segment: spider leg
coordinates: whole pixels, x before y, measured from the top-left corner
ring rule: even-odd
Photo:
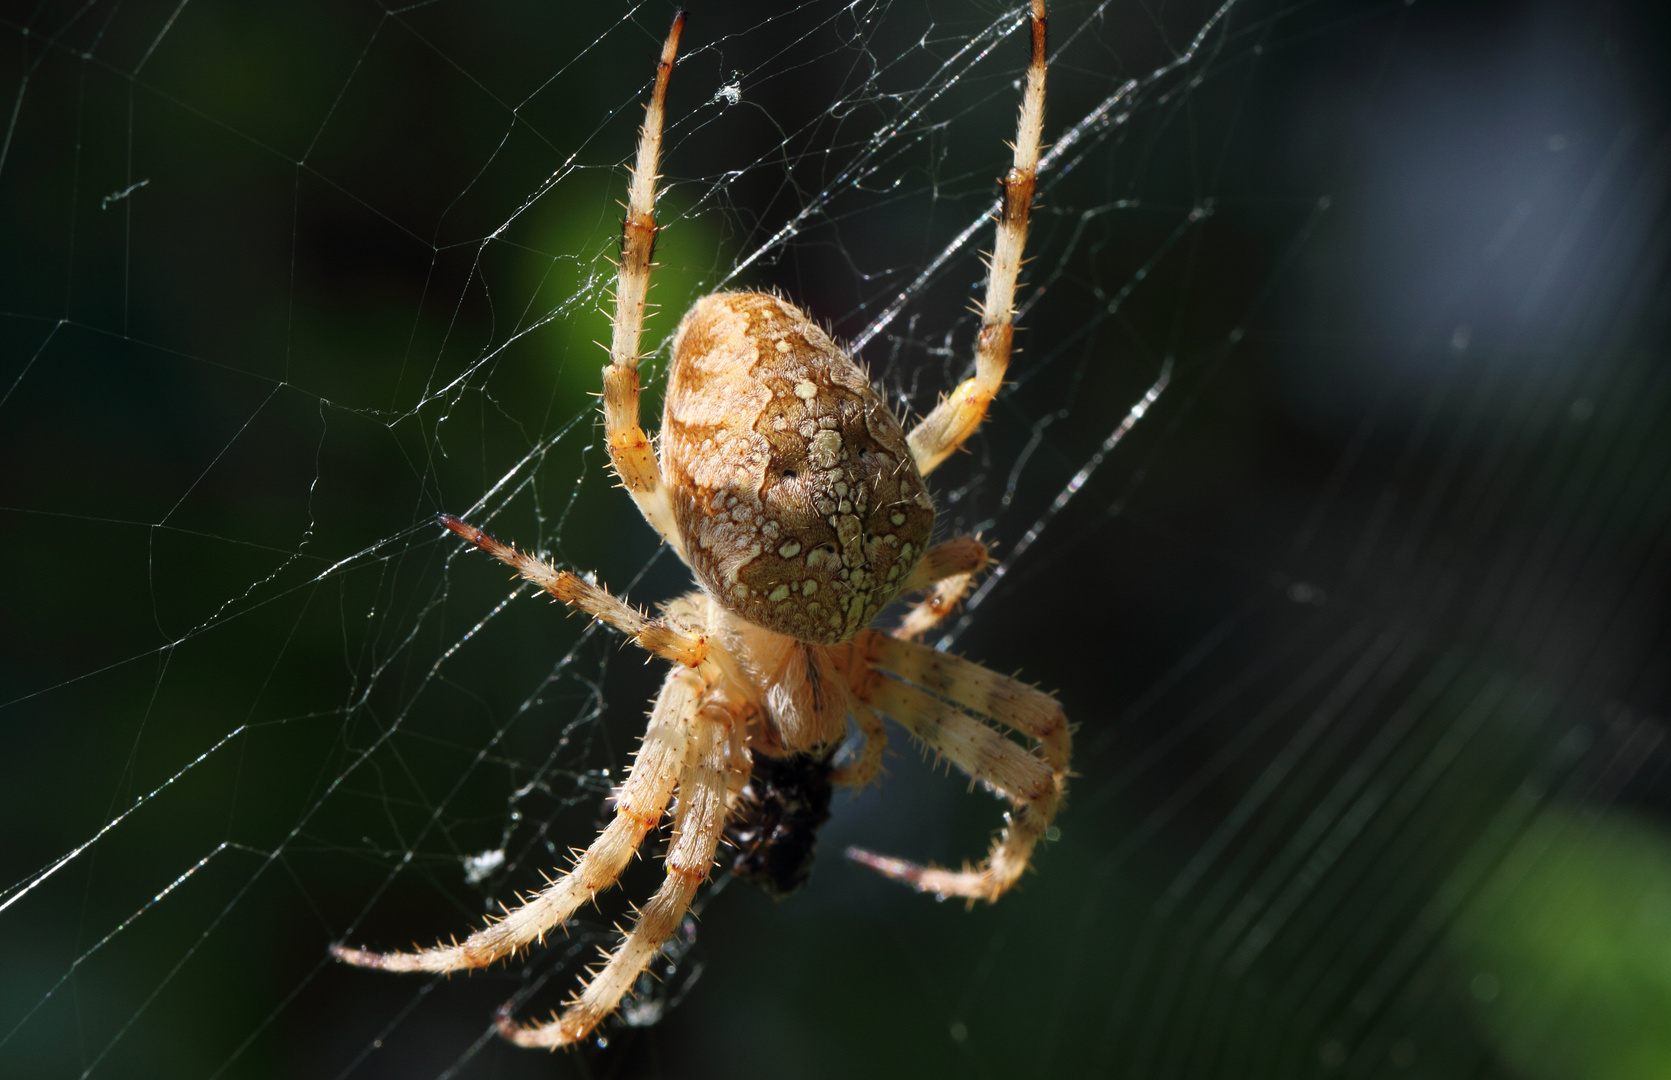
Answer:
[[[925,476],[952,454],[980,426],[989,404],[1001,386],[1007,368],[1013,335],[1014,296],[1026,238],[1042,132],[1046,66],[1046,22],[1044,0],[1032,0],[1032,53],[1015,140],[1013,165],[1003,180],[1004,193],[988,275],[975,360],[976,374],[962,383],[911,431],[907,439],[920,472]]]
[[[972,712],[994,718],[1006,726],[1040,741],[1041,758],[1057,772],[1065,769],[1071,755],[1071,733],[1060,703],[1052,696],[1014,678],[999,673],[963,657],[873,632],[861,643],[872,665],[953,701]]]
[[[699,886],[709,874],[727,816],[726,795],[740,770],[746,777],[749,767],[748,758],[730,753],[732,717],[715,704],[699,710],[689,723],[690,753],[679,776],[676,826],[666,859],[667,876],[659,890],[640,912],[635,925],[605,964],[561,1015],[542,1025],[521,1026],[502,1010],[498,1021],[501,1034],[519,1046],[555,1048],[579,1041],[615,1009],[681,922]]]
[[[667,89],[685,17],[681,11],[674,19],[660,55],[652,94],[646,110],[631,180],[616,287],[609,366],[603,369],[603,405],[608,451],[617,474],[647,520],[683,558],[683,545],[650,440],[641,427],[639,414],[640,384],[637,370],[657,226],[654,215],[655,191]]]
[[[538,941],[569,918],[577,908],[614,883],[666,807],[686,753],[690,717],[696,714],[704,688],[702,680],[688,669],[672,668],[653,710],[630,773],[615,799],[615,816],[568,872],[522,905],[470,936],[466,941],[409,952],[376,953],[333,944],[331,951],[337,958],[353,965],[395,971],[446,972],[488,965]]]
[[[947,540],[929,549],[905,583],[902,594],[929,589],[929,594],[912,606],[893,633],[895,637],[909,640],[918,637],[939,623],[966,595],[976,575],[985,569],[989,561],[986,545],[975,537],[961,536]]]
[[[450,515],[440,514],[438,520],[450,530],[516,570],[525,579],[537,585],[558,600],[611,625],[653,654],[689,667],[698,667],[709,654],[705,636],[687,634],[672,627],[662,620],[652,619],[597,586],[591,585],[571,572],[558,570],[548,562],[533,557]]]
[[[1012,886],[1026,869],[1033,849],[1044,835],[1065,794],[1072,733],[1057,701],[1032,687],[967,660],[871,631],[861,643],[872,667],[857,678],[854,695],[903,725],[915,738],[1009,800],[1014,808],[983,864],[958,871],[920,865],[850,847],[848,857],[926,893],[992,901]],[[1037,740],[1031,753],[963,710],[986,715]]]
[[[880,717],[861,701],[853,700],[848,703],[863,740],[863,749],[852,762],[832,772],[830,779],[833,785],[861,789],[875,780],[880,771],[887,744],[886,729]]]

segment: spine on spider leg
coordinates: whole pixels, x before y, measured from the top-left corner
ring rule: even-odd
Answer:
[[[614,885],[648,833],[659,824],[687,754],[686,727],[700,704],[704,688],[701,679],[688,671],[672,670],[656,703],[630,773],[615,799],[615,817],[577,860],[571,871],[469,937],[468,941],[405,953],[376,953],[336,944],[330,950],[339,960],[358,966],[393,971],[445,972],[481,967],[511,955],[542,940],[566,922],[581,905]]]
[[[652,95],[646,110],[630,186],[617,282],[610,366],[604,373],[604,407],[611,459],[626,488],[635,493],[656,490],[657,473],[649,440],[639,424],[639,383],[637,367],[657,227],[654,208],[666,94],[685,17],[682,11],[676,14],[660,55]]]
[[[698,667],[708,655],[706,637],[684,634],[659,620],[652,619],[599,586],[590,584],[571,572],[558,570],[553,566],[496,539],[482,530],[442,512],[437,518],[442,525],[495,558],[515,569],[522,578],[538,586],[557,600],[610,625],[630,637],[641,647],[654,654],[691,668]]]
[[[1047,23],[1044,0],[1032,0],[1031,54],[1017,127],[1012,166],[1003,179],[1003,194],[982,307],[982,323],[977,342],[975,376],[964,381],[911,432],[909,441],[920,470],[926,474],[943,461],[975,431],[1002,384],[1009,360],[1013,336],[1014,297],[1026,242],[1042,134],[1047,51]]]
[[[1042,0],[1034,0],[1032,24],[1032,52],[1018,125],[1013,164],[1003,181],[1004,195],[983,307],[983,323],[977,350],[977,379],[989,382],[994,393],[1006,367],[1012,338],[1014,299],[1029,224],[1043,124],[1043,100],[1046,71],[1046,20]]]
[[[686,759],[677,781],[678,803],[673,834],[665,860],[667,874],[661,887],[641,911],[634,926],[608,960],[558,1018],[543,1025],[522,1027],[502,1010],[497,1022],[501,1034],[519,1046],[555,1048],[581,1040],[614,1010],[678,928],[698,888],[711,871],[726,815],[726,795],[735,770],[746,767],[729,755],[731,717],[711,710],[701,710],[689,723]]]

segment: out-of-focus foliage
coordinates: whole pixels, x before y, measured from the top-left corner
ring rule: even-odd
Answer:
[[[1671,831],[1627,813],[1552,806],[1527,829],[1456,924],[1453,943],[1471,974],[1470,989],[1482,1021],[1503,1059],[1517,1074],[1535,1080],[1655,1080],[1671,1075],[1671,887]]]

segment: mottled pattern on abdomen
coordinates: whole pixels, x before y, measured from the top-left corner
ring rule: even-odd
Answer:
[[[846,640],[871,621],[897,594],[926,547],[933,530],[934,508],[898,422],[851,359],[799,307],[764,293],[725,293],[708,296],[692,307],[676,333],[660,440],[660,464],[693,570],[715,599],[751,622],[804,641],[829,644]]]

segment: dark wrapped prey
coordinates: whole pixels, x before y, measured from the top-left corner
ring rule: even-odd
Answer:
[[[779,901],[799,891],[809,881],[816,855],[818,829],[830,818],[832,755],[796,754],[778,758],[760,754],[755,756],[751,776],[725,834],[738,851],[731,866],[734,875],[755,885]]]

